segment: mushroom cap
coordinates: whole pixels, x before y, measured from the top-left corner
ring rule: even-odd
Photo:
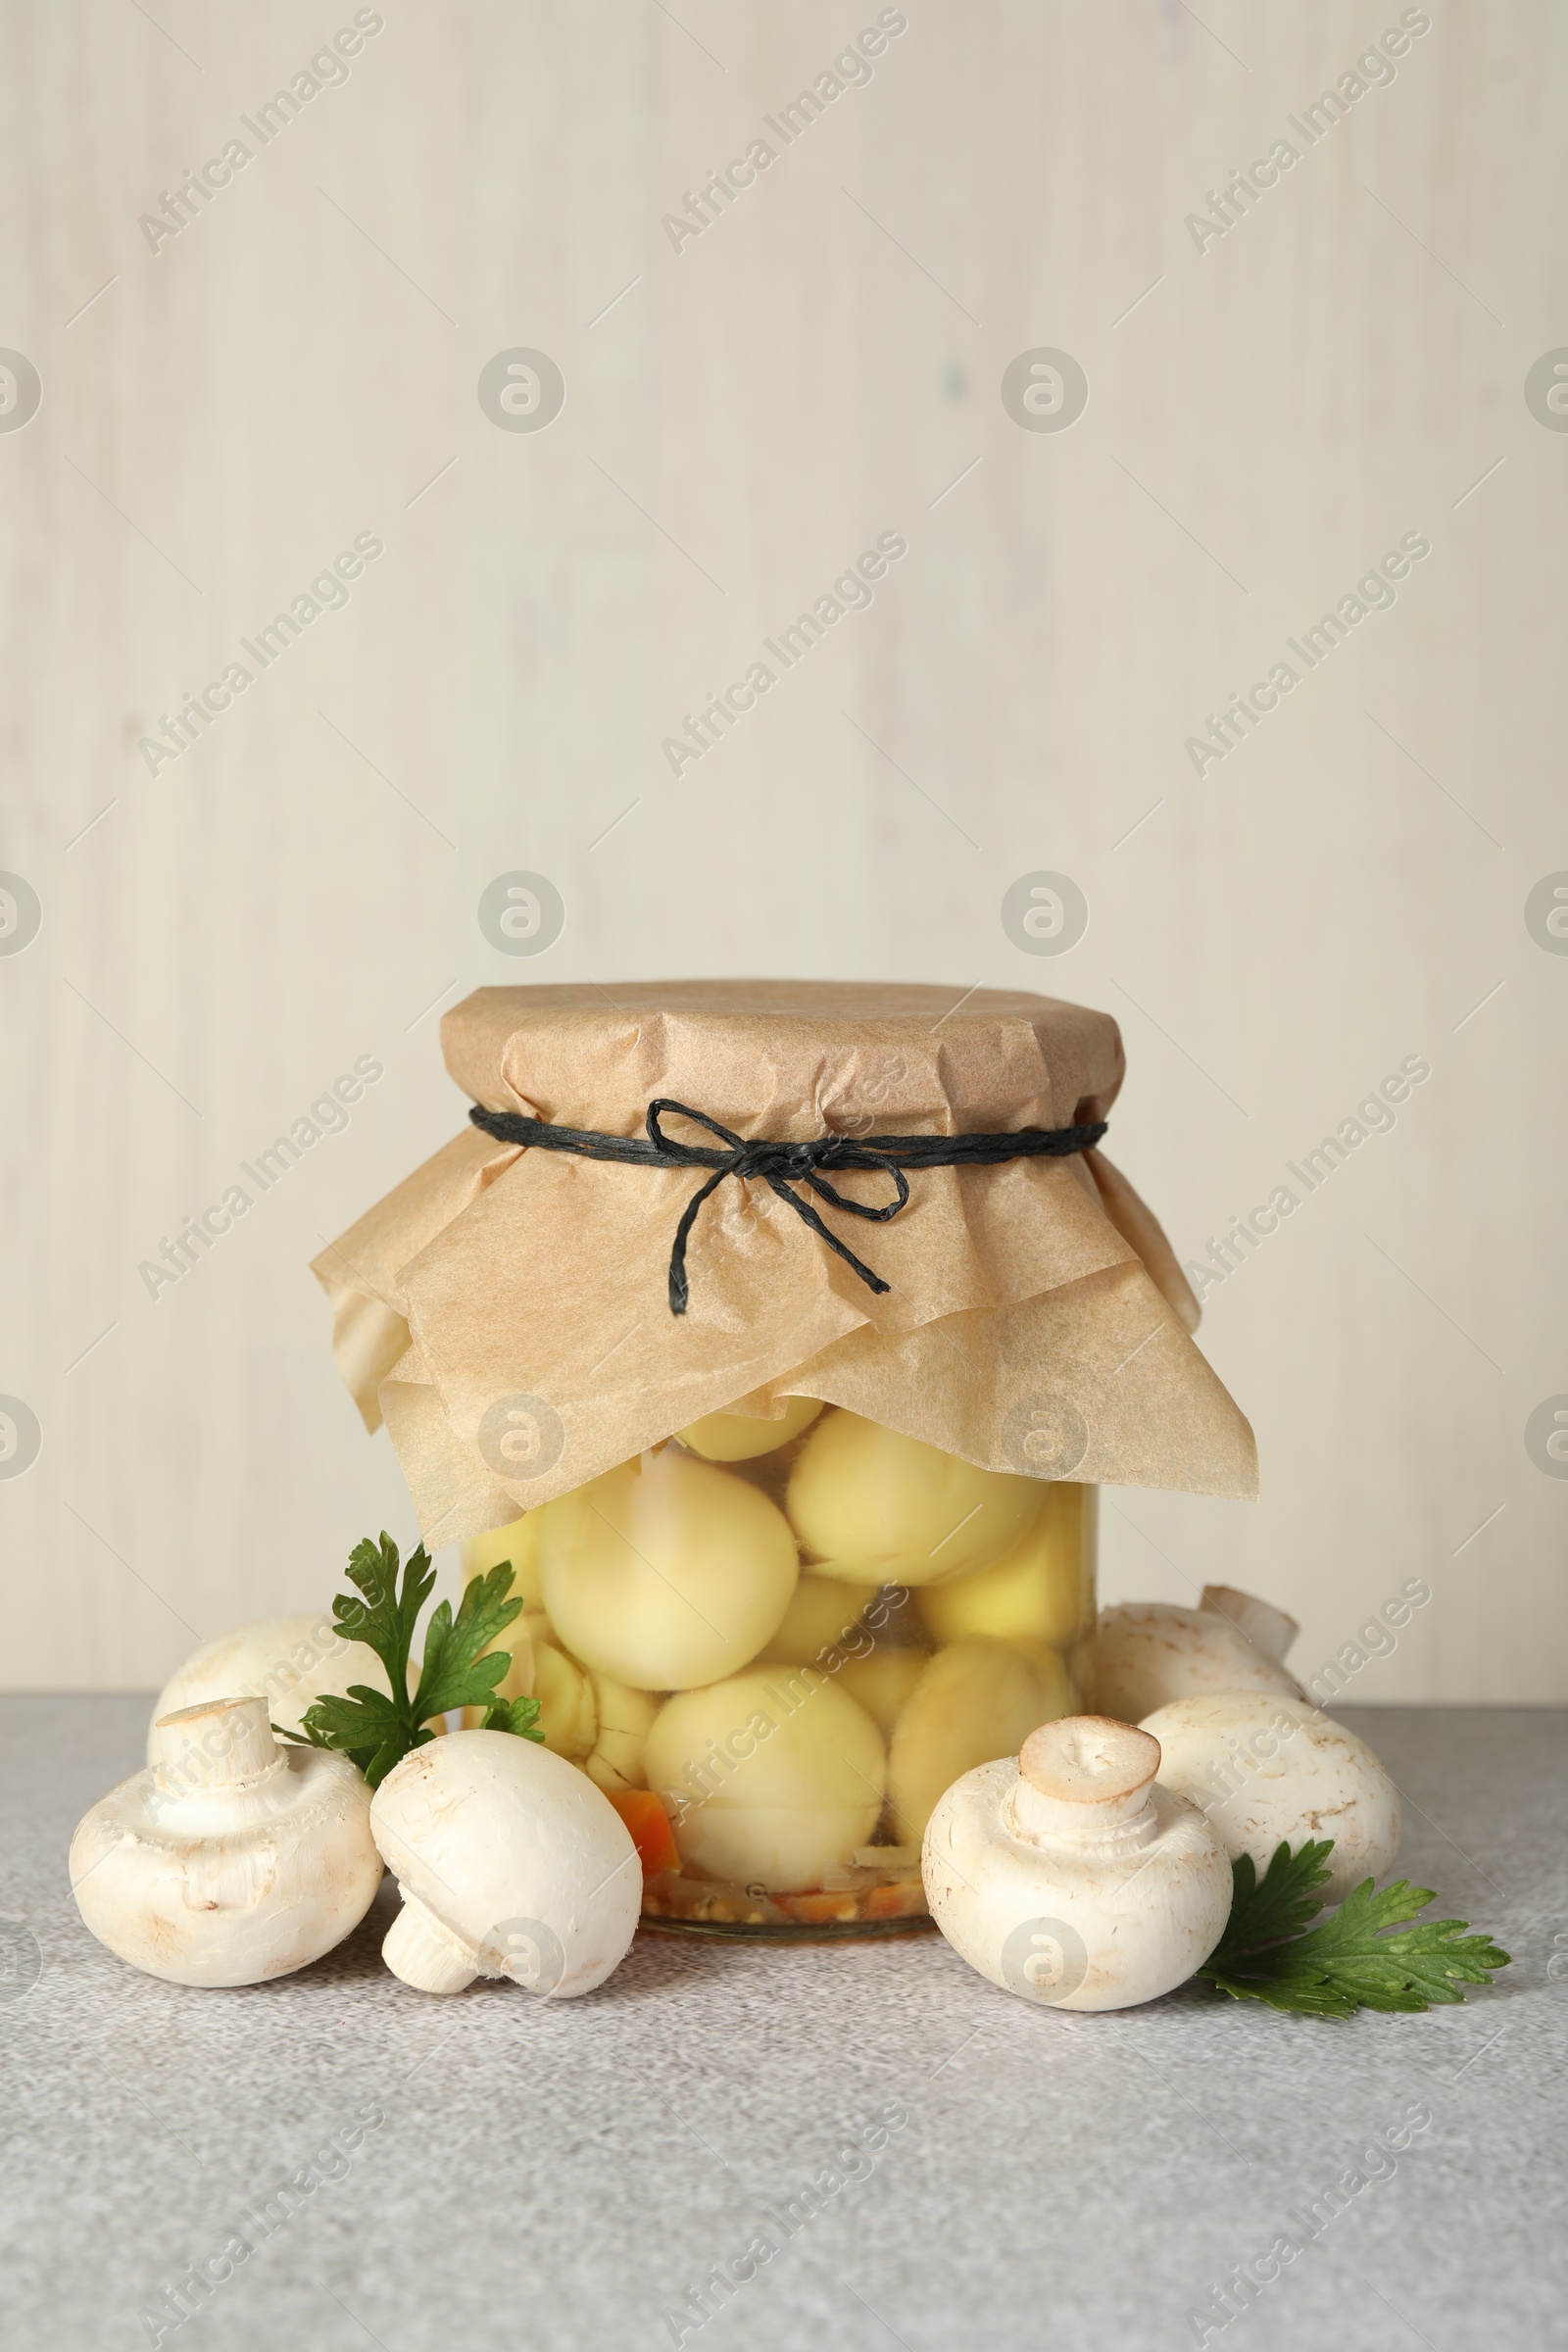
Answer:
[[[69,1870],[78,1909],[91,1934],[127,1963],[170,1982],[201,1986],[244,1985],[291,1973],[336,1946],[365,1917],[381,1879],[381,1863],[369,1833],[369,1789],[348,1757],[311,1748],[276,1748],[267,1728],[265,1701],[248,1698],[198,1706],[164,1720],[156,1732],[166,1762],[133,1775],[88,1811],[73,1837]],[[234,1723],[250,1756],[270,1759],[226,1783],[201,1740]]]
[[[665,1800],[683,1865],[710,1879],[786,1893],[816,1888],[827,1871],[844,1866],[870,1838],[880,1814],[887,1768],[882,1738],[870,1717],[843,1689],[810,1669],[779,1665],[671,1697],[656,1720],[644,1755],[649,1785]]]
[[[329,1614],[278,1616],[248,1623],[200,1646],[169,1678],[155,1704],[149,1724],[148,1762],[153,1761],[154,1728],[162,1718],[204,1701],[232,1696],[267,1695],[272,1719],[281,1729],[299,1732],[305,1711],[322,1694],[346,1695],[349,1686],[358,1683],[384,1692],[390,1689],[381,1662],[369,1648],[341,1635]]]
[[[1221,1938],[1232,1904],[1231,1865],[1215,1834],[1186,1800],[1156,1783],[1136,1783],[1147,1754],[1129,1760],[1136,1786],[1144,1786],[1144,1802],[1135,1816],[1108,1823],[1104,1835],[1024,1836],[1014,1826],[1015,1806],[1022,1811],[1018,1762],[1014,1757],[983,1764],[950,1788],[932,1812],[922,1849],[922,1878],[933,1917],[950,1942],[982,1975],[1005,1989],[1051,2006],[1093,2012],[1134,2006],[1161,1996],[1189,1979]]]
[[[1202,1691],[1248,1690],[1303,1696],[1300,1687],[1280,1662],[1255,1646],[1233,1622],[1213,1610],[1152,1602],[1119,1604],[1100,1612],[1095,1658],[1095,1693],[1101,1712],[1131,1724],[1141,1724],[1152,1712],[1175,1699]]]
[[[541,1507],[538,1556],[546,1606],[559,1642],[581,1662],[634,1688],[664,1690],[689,1689],[718,1680],[745,1667],[777,1630],[797,1584],[799,1553],[779,1507],[749,1481],[674,1447],[640,1456]]]
[[[1261,1878],[1282,1839],[1295,1851],[1310,1839],[1333,1838],[1324,1901],[1338,1903],[1366,1878],[1381,1879],[1396,1858],[1400,1832],[1399,1794],[1370,1748],[1358,1737],[1306,1702],[1282,1693],[1229,1692],[1194,1695],[1166,1704],[1145,1720],[1142,1728],[1161,1743],[1160,1781],[1201,1808],[1232,1859],[1249,1852]]]
[[[785,1502],[790,1522],[810,1555],[815,1574],[851,1582],[921,1587],[983,1568],[998,1560],[1022,1535],[1041,1507],[1042,1483],[1019,1474],[987,1470],[843,1408],[825,1413],[807,1434],[790,1476]]]
[[[633,1840],[613,1806],[585,1774],[535,1742],[502,1732],[470,1730],[428,1742],[406,1755],[374,1791],[369,1816],[371,1834],[411,1906],[416,1903],[466,1957],[467,1975],[505,1976],[512,1940],[542,1928],[559,1958],[553,1982],[535,1987],[556,1998],[585,1993],[607,1979],[630,1946],[640,1910],[643,1875]]]

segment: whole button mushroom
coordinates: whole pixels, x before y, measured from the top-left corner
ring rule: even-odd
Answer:
[[[1260,1879],[1282,1840],[1295,1851],[1309,1840],[1333,1839],[1323,1901],[1337,1904],[1367,1878],[1381,1879],[1396,1858],[1401,1825],[1398,1793],[1367,1743],[1309,1703],[1281,1693],[1233,1692],[1192,1696],[1172,1702],[1146,1718],[1142,1728],[1160,1742],[1160,1782],[1201,1808],[1232,1859],[1249,1852]]]
[[[798,1552],[786,1519],[774,1503],[745,1480],[672,1446],[640,1456],[540,1508],[537,1553],[545,1604],[559,1641],[582,1664],[636,1689],[665,1690],[689,1689],[718,1680],[748,1665],[778,1628],[797,1586]]]
[[[874,1722],[844,1690],[811,1670],[783,1668],[750,1673],[670,1698],[655,1722],[644,1756],[649,1784],[663,1798],[683,1864],[699,1875],[775,1893],[818,1888],[826,1873],[844,1868],[871,1837],[881,1811],[887,1765],[882,1740]]]
[[[1135,1725],[1173,1699],[1204,1692],[1249,1690],[1305,1697],[1301,1688],[1281,1663],[1298,1628],[1293,1620],[1253,1596],[1208,1586],[1199,1608],[1163,1603],[1126,1603],[1102,1610],[1098,1624],[1094,1692],[1104,1714]]]
[[[1024,1741],[1019,1757],[982,1765],[955,1784],[935,1807],[923,1841],[922,1876],[932,1915],[951,1943],[983,1977],[1022,1997],[1072,2010],[1112,2010],[1153,2000],[1186,1981],[1217,1945],[1229,1918],[1233,1885],[1229,1857],[1208,1824],[1187,1800],[1157,1784],[1160,1742],[1146,1732],[1106,1717],[1073,1717],[1043,1726]]]
[[[365,1917],[381,1879],[381,1863],[369,1832],[369,1789],[349,1758],[309,1747],[279,1749],[272,1737],[265,1698],[236,1697],[200,1704],[165,1717],[153,1727],[154,1763],[104,1797],[79,1823],[70,1849],[70,1875],[78,1909],[91,1934],[122,1959],[166,1981],[200,1986],[231,1986],[263,1982],[298,1970],[339,1944]]]
[[[369,1818],[374,1840],[399,1882],[404,1907],[383,1942],[383,1957],[394,1975],[417,1989],[448,1995],[462,1990],[479,1976],[508,1977],[548,1998],[585,1994],[610,1977],[631,1944],[641,1905],[642,1870],[631,1837],[612,1805],[585,1774],[534,1741],[483,1729],[459,1732],[412,1750],[386,1777],[374,1793]]]
[[[789,1480],[786,1506],[791,1523],[811,1556],[815,1575],[853,1582],[921,1587],[985,1568],[1000,1558],[1022,1535],[1040,1509],[1041,1483],[1018,1474],[990,1471],[844,1409],[826,1413],[807,1435]]]

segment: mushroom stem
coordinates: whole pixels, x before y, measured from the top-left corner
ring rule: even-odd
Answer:
[[[391,1973],[414,1988],[444,1995],[464,1990],[479,1974],[473,1955],[422,1902],[405,1893],[403,1907],[382,1944],[382,1956]]]
[[[1298,1623],[1285,1612],[1254,1595],[1224,1586],[1204,1585],[1200,1603],[1200,1609],[1225,1618],[1257,1649],[1282,1665],[1299,1630]]]
[[[1158,1740],[1124,1723],[1105,1717],[1075,1717],[1045,1724],[1029,1735],[1019,1752],[1017,1780],[1005,1807],[1008,1825],[1018,1838],[1032,1844],[1098,1841],[1119,1832],[1118,1842],[1144,1827],[1151,1836],[1155,1828],[1151,1792],[1161,1760]]]
[[[172,1794],[195,1790],[238,1790],[254,1788],[282,1768],[283,1760],[270,1729],[268,1699],[261,1697],[219,1698],[179,1709],[157,1720],[150,1735],[149,1755],[160,1790]]]

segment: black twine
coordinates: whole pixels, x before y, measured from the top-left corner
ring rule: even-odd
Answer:
[[[685,1313],[690,1290],[685,1265],[688,1239],[702,1205],[726,1178],[760,1179],[877,1295],[892,1288],[837,1238],[793,1185],[804,1184],[831,1206],[867,1221],[887,1222],[906,1204],[910,1193],[905,1170],[966,1165],[996,1165],[1019,1157],[1066,1157],[1098,1145],[1107,1130],[1104,1121],[1051,1130],[1028,1128],[1004,1133],[900,1136],[878,1135],[863,1143],[836,1133],[799,1142],[742,1138],[703,1113],[667,1098],[651,1101],[646,1115],[647,1141],[566,1127],[473,1104],[467,1116],[476,1127],[498,1141],[613,1162],[652,1167],[703,1167],[713,1171],[688,1201],[676,1229],[668,1269],[668,1298],[672,1315]],[[882,1171],[894,1181],[895,1199],[881,1206],[863,1204],[841,1195],[819,1171]],[[660,1113],[674,1113],[722,1139],[725,1149],[683,1144],[666,1137],[660,1124]]]

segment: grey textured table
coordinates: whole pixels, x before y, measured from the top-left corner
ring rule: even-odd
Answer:
[[[1568,2043],[1568,1713],[1483,1709],[1351,1710],[1407,1797],[1402,1869],[1514,1952],[1515,1964],[1462,2008],[1333,2025],[1281,2017],[1194,1989],[1120,2016],[1069,2018],[994,1991],[935,1936],[783,1951],[643,1935],[610,1985],[586,2000],[553,2005],[497,1984],[440,2003],[389,1978],[376,1951],[396,1900],[389,1883],[356,1937],[316,1968],[263,1988],[193,1992],[131,1973],[86,1936],[66,1887],[65,1849],[79,1813],[139,1763],[146,1705],[136,1698],[0,1700],[0,2114],[3,2118],[1,2341],[55,2352],[114,2352],[153,2340],[143,2314],[197,2262],[221,2278],[180,2327],[165,2304],[159,2341],[224,2352],[445,2352],[465,2341],[613,2351],[675,2341],[764,2352],[812,2344],[1143,2352],[1203,2340],[1232,2347],[1540,2347],[1562,2341],[1563,2082]],[[1228,2324],[1212,2292],[1242,2264],[1278,2272]],[[725,2292],[688,2296],[721,2263],[756,2273]],[[819,2211],[792,2199],[827,2166]]]

